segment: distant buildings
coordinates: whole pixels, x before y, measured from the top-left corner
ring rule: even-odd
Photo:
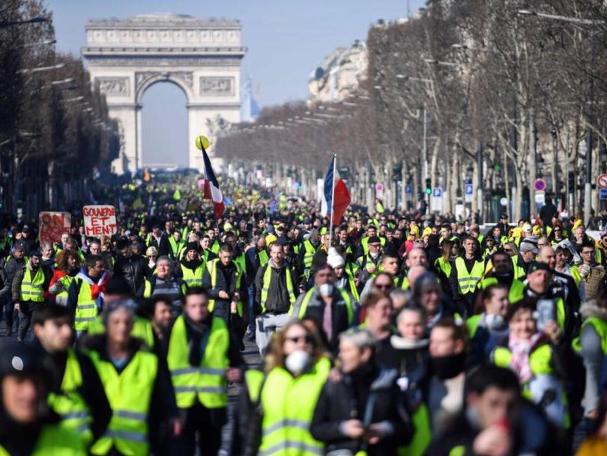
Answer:
[[[313,103],[332,102],[340,101],[350,96],[358,89],[360,82],[366,78],[368,62],[366,42],[356,40],[350,48],[338,48],[325,57],[322,63],[310,76],[308,84],[310,95],[309,102]]]
[[[241,122],[254,122],[260,112],[260,108],[258,102],[255,100],[253,90],[252,84],[252,80],[250,76],[249,76],[244,79],[241,89]]]

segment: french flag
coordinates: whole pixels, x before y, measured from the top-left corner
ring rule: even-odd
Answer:
[[[216,219],[222,218],[225,208],[224,199],[214,172],[212,168],[210,160],[204,147],[201,147],[205,169],[205,173],[206,177],[203,188],[204,198],[213,202],[214,212]]]
[[[336,168],[336,157],[334,156],[329,164],[325,178],[324,187],[324,198],[322,202],[322,211],[324,216],[331,214],[333,225],[338,225],[341,221],[351,201],[350,194],[344,180],[340,178],[339,174]],[[333,200],[332,207],[330,206]]]

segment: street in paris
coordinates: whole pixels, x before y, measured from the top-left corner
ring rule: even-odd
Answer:
[[[597,0],[422,0],[242,1],[4,0],[0,5],[0,455],[426,456],[607,455],[607,170],[607,4]]]

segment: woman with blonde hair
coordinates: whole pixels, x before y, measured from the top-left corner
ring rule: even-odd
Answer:
[[[236,426],[241,437],[244,447],[232,449],[243,455],[270,454],[309,455],[324,454],[323,444],[312,437],[309,430],[317,400],[330,371],[330,362],[323,354],[322,344],[315,333],[311,331],[298,319],[289,323],[274,335],[266,360],[264,371],[250,370],[245,374],[246,386],[243,390],[239,402],[239,412],[236,417]]]

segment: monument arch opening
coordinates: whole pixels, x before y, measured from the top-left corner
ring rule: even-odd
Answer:
[[[181,86],[169,80],[162,80],[148,85],[142,93],[138,103],[141,107],[142,117],[142,166],[148,168],[165,167],[188,167],[188,139],[190,135],[188,131],[187,95]]]

